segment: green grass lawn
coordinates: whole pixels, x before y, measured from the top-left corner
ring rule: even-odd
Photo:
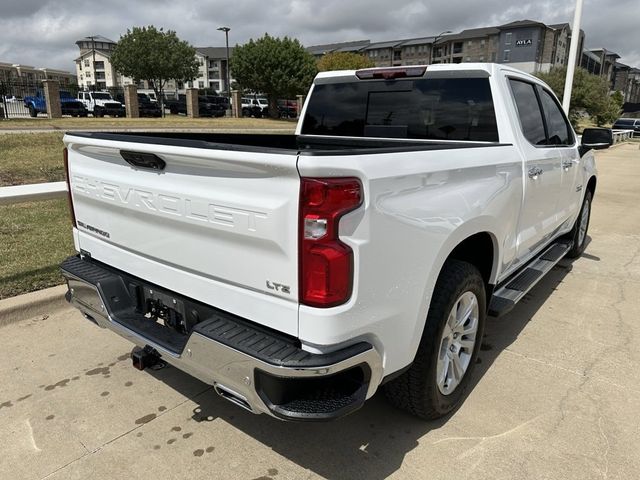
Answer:
[[[64,180],[63,152],[62,133],[34,133],[30,134],[12,134],[0,135],[0,186],[50,182]]]
[[[25,203],[0,207],[0,299],[63,283],[58,267],[62,260],[74,252],[70,218],[66,199],[41,202]],[[64,180],[62,133],[39,133],[37,134],[20,134],[0,135],[0,186],[48,182]]]
[[[84,129],[88,130],[95,129],[142,128],[154,129],[169,128],[226,129],[289,129],[293,132],[296,125],[295,120],[281,120],[246,118],[190,118],[179,115],[169,115],[164,118],[140,118],[136,119],[122,118],[74,118],[68,117],[57,119],[35,118],[21,118],[4,120],[0,120],[0,130],[41,129],[49,130]]]
[[[6,206],[0,206],[0,299],[60,284],[63,280],[59,272],[59,265],[63,259],[74,253],[71,222],[66,198],[55,200]]]
[[[66,199],[0,206],[0,299],[60,284],[63,280],[58,269],[60,262],[66,257],[74,253],[71,223]],[[41,132],[37,133],[22,133],[0,134],[0,187],[5,186],[60,181],[64,180],[62,132]],[[295,123],[258,119],[188,119],[181,117],[177,119],[143,119],[137,120],[117,119],[77,119],[0,121],[0,128],[11,125],[15,128],[27,128],[31,125],[53,125],[61,130],[74,127],[77,121],[89,130],[95,128],[132,127],[148,128],[152,123],[160,128],[179,127],[194,127],[209,128],[213,123],[218,128],[291,128],[292,133]]]

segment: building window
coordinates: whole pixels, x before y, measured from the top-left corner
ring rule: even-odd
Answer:
[[[95,68],[98,70],[104,70],[104,61],[96,61],[95,64]]]
[[[467,56],[469,57],[466,57],[466,62],[471,62],[471,57]]]
[[[198,88],[202,89],[203,87],[204,89],[204,82],[202,81],[198,81]]]
[[[508,50],[504,50],[503,61],[504,62],[509,62],[510,60],[510,50],[506,49]]]
[[[484,62],[485,58],[484,56],[480,56],[479,58],[479,62]]]
[[[458,54],[462,53],[463,49],[463,42],[455,42],[453,45],[453,54]]]
[[[505,34],[505,45],[511,45],[512,39],[512,32],[511,34],[510,32]]]
[[[473,41],[471,40],[468,41],[468,46],[472,46],[473,45]]]
[[[84,61],[84,65],[87,67],[91,66],[90,65],[90,63],[89,59],[85,59]]]
[[[485,44],[485,39],[481,39],[480,44],[482,46],[486,45]]]

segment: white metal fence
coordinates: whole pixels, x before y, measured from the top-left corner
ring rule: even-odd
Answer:
[[[614,141],[614,143],[618,143],[629,139],[634,137],[634,130],[612,130]]]
[[[67,193],[67,189],[66,182],[53,182],[37,184],[0,187],[0,205],[7,205],[25,202],[46,200],[64,197]]]

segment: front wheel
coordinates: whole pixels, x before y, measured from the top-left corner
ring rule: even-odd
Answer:
[[[421,418],[429,420],[445,416],[459,406],[463,399],[475,364],[482,339],[486,314],[486,299],[485,286],[482,276],[476,267],[469,263],[457,260],[448,260],[445,264],[434,289],[432,299],[421,340],[413,363],[407,371],[384,386],[385,394],[392,404]]]
[[[29,113],[30,117],[34,118],[37,117],[37,112],[33,106],[31,104],[29,107]]]
[[[593,194],[589,189],[585,195],[582,207],[574,225],[574,226],[567,236],[572,242],[572,247],[566,255],[569,258],[576,258],[582,255],[587,245],[587,233],[589,225]]]

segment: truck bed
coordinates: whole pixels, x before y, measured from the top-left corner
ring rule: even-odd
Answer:
[[[66,135],[95,139],[157,145],[235,151],[244,151],[260,153],[273,153],[295,155],[357,155],[362,154],[436,150],[491,147],[506,145],[493,142],[473,142],[368,138],[338,137],[283,134],[232,134],[198,133],[148,132],[143,133],[131,132],[70,132]]]

